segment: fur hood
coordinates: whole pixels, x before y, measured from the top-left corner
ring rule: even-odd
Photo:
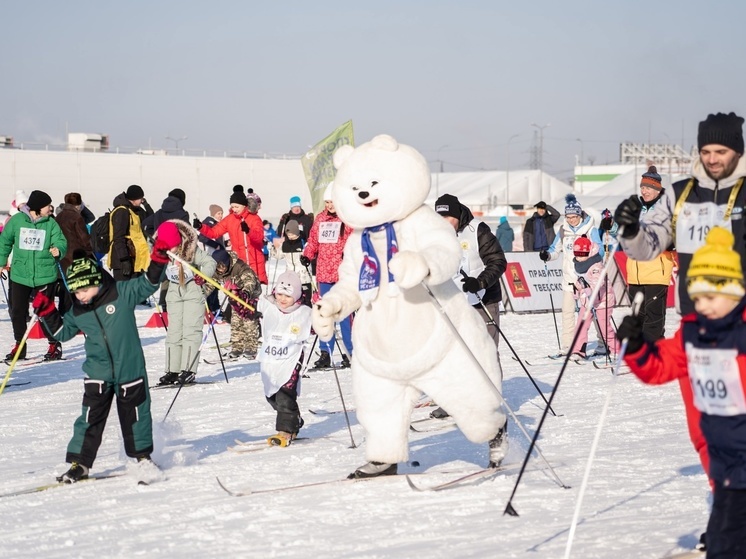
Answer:
[[[193,229],[191,225],[179,219],[172,219],[167,221],[175,224],[178,229],[182,239],[181,244],[175,248],[173,252],[188,262],[193,262],[198,244],[198,235],[195,229]],[[155,236],[157,239],[157,232]]]

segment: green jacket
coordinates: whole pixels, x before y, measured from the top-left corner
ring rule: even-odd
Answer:
[[[63,342],[71,339],[81,332],[85,334],[85,350],[86,358],[82,366],[83,371],[91,378],[117,384],[123,384],[143,377],[146,371],[145,360],[135,318],[134,310],[137,304],[147,298],[159,288],[163,273],[163,265],[151,262],[148,272],[132,280],[116,282],[104,271],[104,282],[99,292],[89,305],[83,305],[74,298],[72,307],[62,318],[57,311],[42,319],[57,340]]]
[[[23,210],[11,217],[0,235],[0,267],[5,266],[11,253],[13,257],[10,278],[13,282],[32,287],[36,287],[50,284],[56,281],[58,277],[57,261],[63,257],[67,250],[67,241],[60,227],[52,217],[41,217],[34,221],[28,213]],[[56,260],[49,252],[50,247],[56,247],[59,251],[59,256]]]

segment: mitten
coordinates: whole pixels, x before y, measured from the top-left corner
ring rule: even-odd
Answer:
[[[617,330],[616,336],[621,341],[627,339],[628,341],[626,350],[627,354],[633,354],[639,351],[645,343],[643,335],[643,323],[642,318],[638,315],[628,315],[622,321]]]
[[[44,289],[37,291],[32,304],[35,314],[40,317],[45,317],[52,313],[55,309],[54,302],[52,298],[48,296],[46,287]]]
[[[194,277],[194,283],[198,286],[202,286],[204,285],[206,281],[203,277],[196,275]]]
[[[481,288],[480,282],[477,278],[466,276],[468,277],[462,278],[463,286],[463,291],[469,293],[477,293]]]
[[[203,223],[196,217],[195,217],[192,222],[193,227],[197,230],[200,230],[202,227]]]
[[[539,256],[541,260],[545,262],[549,261],[550,257],[550,255],[547,250],[543,250],[539,252]]]
[[[310,266],[311,262],[311,260],[307,257],[305,255],[301,255],[300,258],[300,263],[305,267],[306,267]]]
[[[127,259],[120,262],[121,266],[121,272],[124,277],[129,277],[132,275],[133,271],[133,265],[131,260]]]
[[[242,221],[240,225],[241,231],[246,234],[250,233],[250,229],[248,225],[245,221]]]
[[[621,234],[623,238],[632,238],[637,235],[639,230],[642,205],[637,195],[632,195],[621,203],[617,208],[614,215],[614,219],[623,230]]]

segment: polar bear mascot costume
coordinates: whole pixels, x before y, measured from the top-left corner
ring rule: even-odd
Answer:
[[[335,176],[332,197],[338,216],[355,231],[346,244],[337,282],[313,308],[313,329],[326,342],[334,336],[334,323],[357,311],[352,331],[354,350],[352,361],[353,391],[359,421],[366,431],[366,459],[370,461],[349,477],[370,477],[397,473],[397,462],[408,460],[408,439],[411,411],[423,392],[430,396],[451,415],[467,438],[476,443],[490,441],[490,464],[499,464],[507,451],[506,420],[498,395],[448,325],[423,283],[428,286],[498,390],[501,382],[494,343],[478,313],[470,305],[452,278],[458,271],[462,252],[452,227],[424,203],[430,189],[430,172],[425,158],[410,146],[402,145],[389,135],[380,135],[357,148],[343,146],[334,153]]]

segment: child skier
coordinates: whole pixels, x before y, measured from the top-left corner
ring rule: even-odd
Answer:
[[[706,533],[707,557],[746,557],[746,439],[746,302],[742,264],[739,254],[733,250],[734,237],[727,229],[713,226],[706,238],[706,244],[694,253],[687,274],[687,293],[694,303],[695,313],[684,316],[674,337],[653,342],[644,337],[642,317],[628,315],[620,325],[617,337],[628,340],[625,360],[634,374],[647,384],[663,384],[677,379],[691,385],[694,406],[690,406],[699,417],[699,424],[704,435],[709,462],[704,467],[714,487],[714,499]]]
[[[261,283],[253,269],[233,253],[222,250],[217,250],[211,256],[216,262],[215,279],[223,282],[224,287],[255,308],[257,299],[262,293]],[[230,303],[232,311],[230,320],[231,332],[230,340],[231,351],[224,356],[233,361],[243,356],[250,360],[256,359],[259,343],[259,321],[255,313],[231,298]],[[205,289],[208,293],[214,288],[206,284]]]
[[[296,221],[291,219],[286,223],[284,239],[280,246],[278,257],[284,259],[286,263],[286,269],[294,271],[298,275],[301,282],[301,287],[302,295],[301,299],[302,303],[310,307],[311,306],[312,286],[309,268],[302,263],[304,247],[305,243],[301,237],[299,226]]]
[[[574,286],[574,297],[579,306],[578,327],[580,331],[570,353],[586,358],[586,347],[588,340],[588,332],[592,322],[597,321],[597,327],[601,338],[607,346],[607,350],[617,351],[617,346],[611,321],[612,312],[615,305],[615,296],[603,272],[604,268],[603,259],[599,252],[599,246],[584,234],[576,239],[573,244],[573,259],[574,269],[577,276]],[[588,300],[603,274],[603,281],[595,301]],[[580,321],[590,307],[592,314],[590,320]]]
[[[204,319],[206,309],[205,296],[203,289],[204,280],[176,260],[166,267],[166,276],[171,285],[165,297],[169,312],[169,326],[166,337],[167,373],[159,379],[159,384],[190,383],[195,380],[199,360],[197,356],[201,342]],[[173,252],[211,278],[216,270],[216,261],[198,246],[198,234],[187,222],[176,219],[169,221],[175,224],[181,236],[181,243]]]
[[[296,436],[303,424],[297,402],[297,398],[300,392],[300,375],[304,358],[303,344],[311,334],[311,309],[302,303],[301,280],[294,271],[287,271],[280,275],[272,293],[259,301],[258,310],[262,315],[263,340],[260,352],[261,371],[265,395],[268,401],[277,412],[276,424],[277,434],[268,438],[269,445],[288,446]]]
[[[34,310],[57,340],[68,341],[82,331],[86,335],[85,344],[86,358],[82,368],[86,375],[84,381],[83,412],[74,424],[74,434],[67,448],[66,461],[72,465],[67,472],[57,478],[59,482],[72,483],[86,478],[95,460],[113,399],[117,399],[117,406],[126,454],[140,461],[149,462],[153,447],[149,389],[145,361],[133,311],[138,303],[154,293],[159,287],[168,258],[166,251],[180,245],[181,238],[174,223],[163,223],[158,230],[158,236],[150,256],[150,264],[145,274],[129,281],[115,281],[92,260],[78,252],[68,270],[67,284],[70,291],[74,296],[72,307],[63,317],[59,314],[49,293],[44,290],[37,292],[33,302]]]

